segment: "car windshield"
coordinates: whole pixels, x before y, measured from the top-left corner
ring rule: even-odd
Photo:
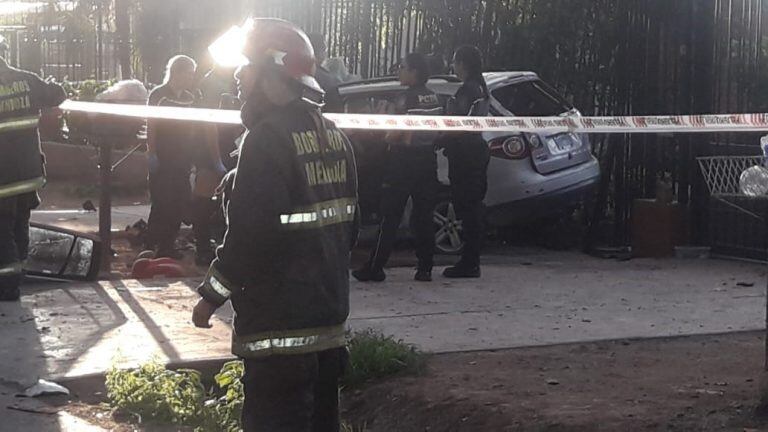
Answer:
[[[492,91],[492,95],[506,109],[517,116],[555,116],[569,111],[573,108],[552,89],[544,83],[540,81],[525,81],[502,87]]]

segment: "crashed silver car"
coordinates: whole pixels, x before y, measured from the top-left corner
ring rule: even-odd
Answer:
[[[569,213],[591,195],[600,177],[599,163],[593,155],[588,136],[570,133],[542,133],[483,133],[492,155],[488,171],[487,217],[490,227],[506,227]],[[492,97],[491,116],[552,116],[579,115],[578,111],[533,72],[494,72],[484,74]],[[381,191],[382,167],[380,163],[388,144],[367,134],[354,134],[353,139],[359,166],[361,205],[364,223],[375,224],[379,221],[378,209]],[[391,103],[404,88],[394,76],[344,84],[339,90],[347,113],[376,113],[383,104]],[[438,177],[443,187],[434,217],[437,231],[437,250],[443,253],[457,253],[462,249],[461,224],[457,219],[450,201],[447,159],[438,152]],[[430,79],[428,85],[445,103],[460,88],[461,82],[454,76],[437,76]]]

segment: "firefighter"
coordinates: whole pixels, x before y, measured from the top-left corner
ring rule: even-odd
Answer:
[[[20,296],[19,286],[23,277],[23,263],[28,253],[30,211],[40,204],[37,192],[45,182],[44,161],[40,146],[38,123],[42,109],[56,107],[67,98],[61,85],[44,81],[35,74],[11,67],[4,58],[10,48],[4,38],[0,35],[0,301],[17,301]]]
[[[458,219],[462,221],[464,245],[461,258],[457,264],[444,270],[443,275],[448,278],[480,278],[480,255],[485,235],[484,226],[484,209],[483,202],[487,189],[487,170],[490,159],[490,154],[487,144],[480,133],[453,133],[442,136],[438,145],[443,148],[449,163],[449,174],[452,200]],[[482,73],[483,67],[481,52],[475,46],[461,46],[455,53],[453,63],[456,74],[464,82],[456,94],[449,102],[446,110],[448,115],[463,116],[487,116],[489,108],[489,92]]]
[[[393,250],[399,228],[408,199],[412,199],[411,228],[414,235],[418,265],[414,279],[423,282],[431,281],[435,240],[433,217],[438,185],[436,156],[434,144],[436,134],[429,132],[413,133],[388,133],[386,139],[389,146],[382,189],[381,208],[382,217],[377,243],[365,265],[352,273],[355,278],[364,282],[382,282],[386,277],[383,269]],[[415,53],[407,56],[401,64],[399,74],[400,83],[407,88],[394,103],[394,114],[407,114],[436,115],[442,113],[438,96],[426,87],[430,74],[427,58],[423,55]]]
[[[235,311],[233,353],[245,360],[243,426],[245,431],[295,432],[339,431],[338,381],[346,361],[345,323],[349,312],[349,268],[351,248],[356,240],[357,191],[356,168],[351,146],[344,134],[321,116],[323,91],[314,77],[315,65],[314,51],[304,32],[288,22],[275,19],[256,19],[247,34],[244,53],[249,62],[236,72],[241,100],[246,101],[240,113],[248,132],[241,149],[232,187],[224,196],[229,230],[199,290],[202,298],[194,308],[192,320],[197,327],[208,327],[213,312],[229,299]]]

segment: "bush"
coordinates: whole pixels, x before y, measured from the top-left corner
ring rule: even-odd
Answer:
[[[243,386],[240,379],[243,375],[244,370],[242,361],[233,361],[225,364],[220,372],[214,377],[217,388],[213,392],[213,397],[205,402],[202,418],[196,432],[215,432],[219,431],[228,432],[237,432],[241,430],[240,423],[244,397]]]
[[[186,369],[171,371],[156,362],[148,363],[135,370],[119,370],[114,368],[107,373],[106,381],[108,403],[116,412],[133,416],[140,424],[147,421],[193,427],[196,432],[237,432],[241,430],[240,421],[244,397],[241,380],[244,372],[242,361],[233,361],[225,364],[219,373],[214,376],[215,384],[207,393],[202,383],[200,372]],[[415,348],[373,330],[368,330],[354,335],[349,343],[350,355],[349,369],[342,379],[343,386],[356,386],[371,380],[378,379],[404,372],[417,373],[423,369],[424,358]],[[345,423],[343,431],[364,431],[365,427],[356,429]]]
[[[141,423],[149,421],[179,425],[188,424],[200,417],[205,391],[201,381],[201,375],[198,371],[188,370],[170,371],[156,361],[143,365],[135,370],[118,370],[114,368],[107,373],[106,378],[107,395],[111,406],[120,412],[134,416]]]
[[[343,385],[353,387],[368,381],[382,378],[400,373],[421,373],[425,364],[423,355],[413,347],[391,337],[373,330],[367,330],[355,334],[351,339],[349,344],[350,356],[349,370],[342,380]]]

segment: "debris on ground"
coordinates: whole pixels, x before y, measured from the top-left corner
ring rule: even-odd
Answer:
[[[164,258],[150,259],[142,258],[136,260],[132,266],[131,277],[139,280],[146,279],[151,279],[157,277],[180,278],[189,276],[180,262],[171,258]]]
[[[37,383],[24,391],[23,396],[31,398],[42,396],[57,395],[69,395],[70,391],[65,387],[53,382],[42,379],[39,379]]]
[[[89,212],[93,212],[97,211],[97,209],[91,200],[86,200],[82,205],[82,209]]]

